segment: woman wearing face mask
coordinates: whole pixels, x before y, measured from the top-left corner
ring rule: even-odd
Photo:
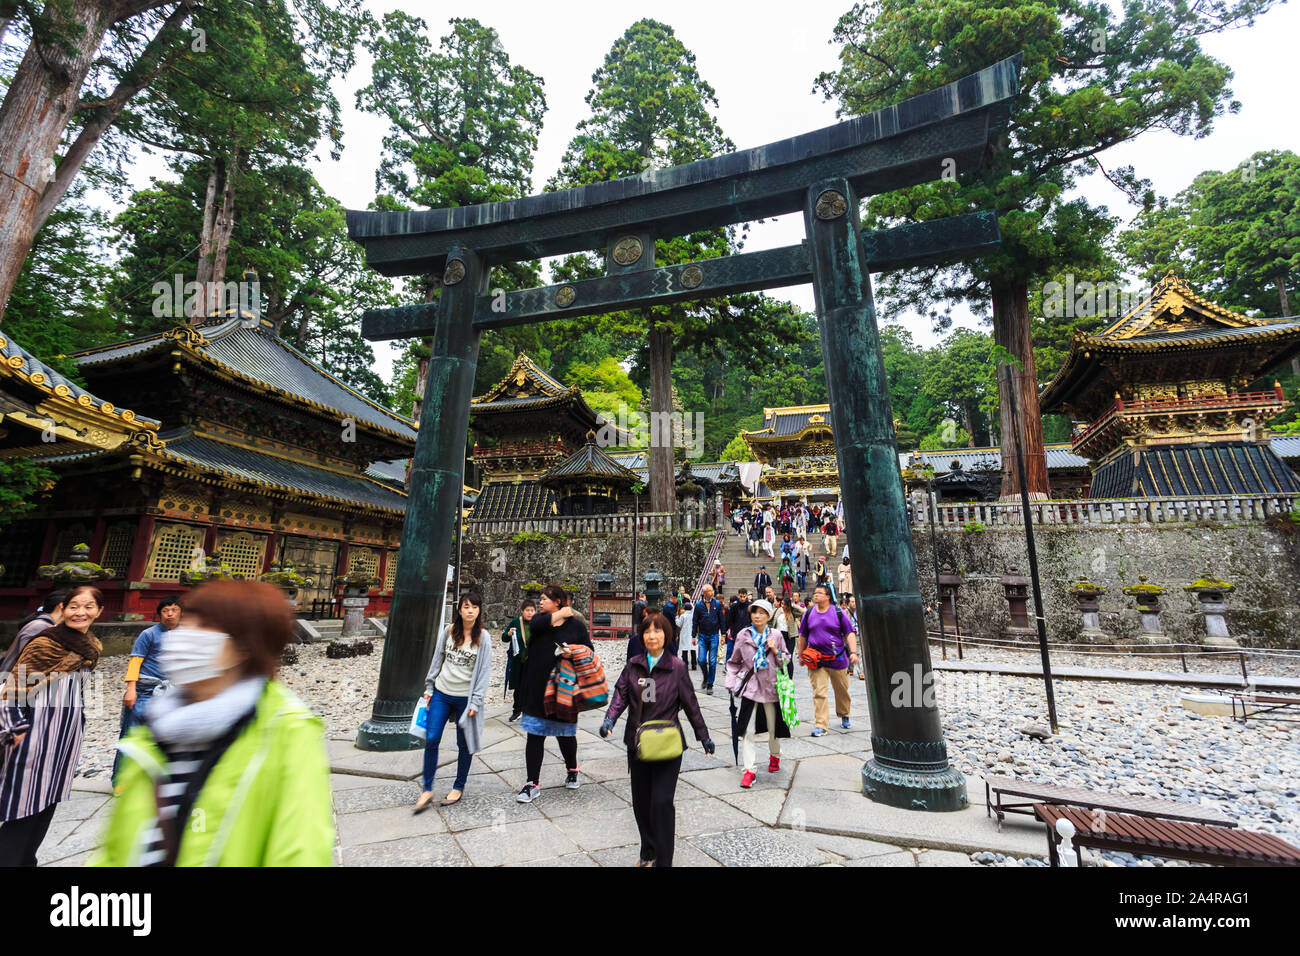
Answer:
[[[38,849],[45,836],[58,803],[69,797],[83,737],[86,681],[97,662],[103,646],[89,628],[103,610],[103,595],[91,586],[71,587],[64,602],[62,621],[33,637],[17,656],[13,671],[5,675],[0,701],[0,866],[36,866]]]
[[[293,632],[293,618],[281,591],[266,583],[220,579],[200,586],[187,599],[181,625],[165,634],[159,659],[172,688],[154,697],[142,725],[132,728],[118,746],[123,756],[117,783],[120,788],[101,845],[91,864],[111,866],[288,866],[331,865],[333,852],[332,798],[322,722],[290,691],[274,679],[281,655]]]
[[[462,597],[455,621],[440,635],[426,679],[425,699],[428,705],[423,771],[423,787],[413,809],[416,814],[423,812],[433,802],[432,786],[438,763],[440,739],[448,721],[455,720],[458,751],[457,773],[452,789],[441,804],[448,807],[460,800],[467,782],[473,755],[480,747],[484,721],[482,713],[489,684],[491,665],[491,634],[481,627],[482,595],[471,591]]]

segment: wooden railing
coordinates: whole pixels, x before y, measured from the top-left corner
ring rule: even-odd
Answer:
[[[1277,386],[1269,390],[1253,392],[1204,393],[1200,395],[1142,399],[1125,401],[1117,396],[1114,402],[1100,417],[1073,437],[1073,446],[1076,450],[1082,447],[1086,440],[1100,430],[1114,418],[1127,411],[1137,412],[1214,410],[1219,411],[1241,407],[1250,408],[1286,402],[1282,387]]]
[[[466,535],[484,535],[526,532],[572,535],[610,535],[631,534],[635,524],[639,533],[690,530],[681,515],[670,513],[643,513],[638,516],[622,513],[610,515],[575,516],[558,516],[546,518],[467,520],[465,524]]]
[[[1035,525],[1050,524],[1077,526],[1132,524],[1153,525],[1205,521],[1258,521],[1290,512],[1300,506],[1300,494],[1261,494],[1188,497],[1168,497],[1060,500],[1030,502],[1031,519]],[[959,502],[935,504],[932,495],[930,507],[935,508],[935,521],[938,528],[959,530],[973,521],[988,528],[1023,525],[1023,512],[1020,502]],[[914,526],[929,526],[924,494],[915,494],[908,499],[909,519]]]

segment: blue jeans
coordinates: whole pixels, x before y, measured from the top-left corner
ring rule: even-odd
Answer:
[[[801,593],[805,590],[806,584],[806,572],[798,571],[796,574],[797,588]]]
[[[712,686],[716,675],[719,634],[708,635],[701,634],[697,636],[698,650],[698,658],[704,686]]]
[[[123,704],[121,715],[120,737],[124,737],[131,728],[144,722],[144,714],[153,692],[141,693],[137,690],[137,701],[133,708],[128,708]],[[110,779],[115,779],[121,758],[120,750],[115,756]]]
[[[722,661],[724,668],[727,661],[729,661],[732,655],[735,643],[733,639],[728,638],[725,642],[725,656]]]
[[[450,697],[435,688],[428,706],[427,732],[423,766],[423,791],[431,790],[438,764],[439,746],[442,733],[448,720],[458,721],[467,707],[468,697]],[[462,729],[457,725],[456,731],[458,750],[457,773],[452,790],[464,791],[473,757],[470,751]]]

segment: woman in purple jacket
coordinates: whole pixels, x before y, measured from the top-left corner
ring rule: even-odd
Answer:
[[[681,755],[671,760],[648,762],[637,758],[634,745],[637,727],[646,721],[669,720],[677,723],[684,750],[687,742],[678,721],[678,713],[683,710],[705,752],[712,755],[715,748],[704,723],[686,666],[681,658],[667,652],[665,645],[672,628],[661,614],[653,612],[646,615],[641,625],[640,640],[646,651],[629,660],[617,682],[611,704],[600,729],[600,737],[607,737],[624,709],[631,707],[632,712],[625,729],[624,742],[627,747],[633,809],[641,839],[641,847],[637,866],[671,867],[675,842],[675,789],[682,762]]]

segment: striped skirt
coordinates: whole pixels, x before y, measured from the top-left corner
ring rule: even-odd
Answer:
[[[0,823],[31,816],[69,797],[84,734],[84,704],[88,671],[52,674],[50,681],[24,701],[4,701],[0,711],[0,736],[8,738],[14,728],[28,723],[29,729],[18,747],[0,746]]]

